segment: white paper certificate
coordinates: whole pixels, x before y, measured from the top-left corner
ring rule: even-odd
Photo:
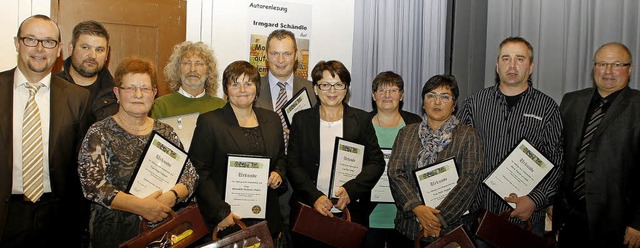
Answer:
[[[446,197],[449,193],[456,185],[459,177],[455,163],[455,159],[453,157],[442,162],[421,168],[414,170],[414,174],[416,178],[424,204],[435,209]]]
[[[285,118],[287,125],[290,126],[292,122],[292,119],[295,113],[302,110],[312,108],[308,93],[306,88],[302,88],[295,96],[283,105],[282,112]]]
[[[518,196],[528,195],[532,190],[550,171],[555,166],[547,159],[534,147],[527,141],[523,139],[507,157],[483,182],[491,189],[501,197],[507,197],[514,193]],[[514,209],[516,204],[509,203]]]
[[[252,218],[265,219],[268,185],[270,159],[266,157],[239,155],[231,153],[228,157],[228,165],[225,196],[225,200],[231,207],[231,211],[243,218]]]
[[[146,197],[158,190],[165,192],[173,188],[178,181],[180,177],[187,160],[187,153],[167,140],[156,132],[154,131],[144,153],[138,162],[138,164],[126,191],[131,194],[142,198]]]
[[[333,176],[331,180],[329,195],[331,199],[335,197],[335,192],[344,184],[355,177],[362,171],[365,146],[353,142],[347,141],[339,137],[336,137],[333,162]]]
[[[389,159],[392,149],[381,149],[383,153],[385,161],[385,168],[384,172],[372,190],[371,195],[371,202],[377,202],[394,203],[394,200],[391,193],[387,171]]]

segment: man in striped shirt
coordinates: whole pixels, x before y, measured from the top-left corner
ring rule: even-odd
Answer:
[[[467,98],[464,102],[458,114],[459,120],[477,129],[483,143],[485,156],[481,179],[485,180],[492,171],[494,171],[523,138],[530,143],[555,165],[549,174],[527,195],[513,197],[498,195],[490,190],[486,185],[481,184],[474,201],[473,208],[485,209],[494,213],[499,214],[512,208],[506,202],[516,203],[516,207],[511,214],[509,221],[525,227],[525,221],[531,218],[532,222],[532,233],[543,237],[544,232],[545,208],[551,204],[554,196],[557,192],[563,166],[562,125],[558,104],[550,97],[532,87],[530,76],[534,68],[533,57],[533,49],[529,42],[520,37],[509,37],[501,42],[498,51],[496,70],[498,77],[497,84],[479,91]]]

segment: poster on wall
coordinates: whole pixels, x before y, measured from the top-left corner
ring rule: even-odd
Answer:
[[[267,54],[266,49],[266,43],[268,35],[273,31],[279,29],[285,29],[294,33],[298,49],[295,74],[303,78],[308,78],[309,70],[309,43],[311,36],[312,10],[312,5],[283,2],[261,1],[249,1],[248,10],[248,31],[250,35],[250,57],[249,62],[256,67],[262,76],[266,75],[268,71],[266,58]]]

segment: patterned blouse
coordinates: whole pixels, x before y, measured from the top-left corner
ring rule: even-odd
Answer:
[[[139,233],[139,216],[129,212],[111,209],[110,205],[118,192],[126,189],[147,143],[151,137],[151,133],[143,136],[139,136],[128,133],[116,123],[112,116],[91,125],[83,141],[78,159],[79,165],[78,172],[85,197],[94,203],[91,207],[91,241],[93,247],[116,247]],[[188,161],[179,181],[187,187],[190,196],[194,191],[198,176],[190,161]],[[155,121],[153,129],[171,142],[183,147],[172,127],[161,122]]]

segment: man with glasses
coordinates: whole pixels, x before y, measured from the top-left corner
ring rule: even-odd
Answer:
[[[553,222],[555,230],[559,230],[559,247],[640,247],[640,179],[640,167],[640,91],[628,87],[632,68],[632,54],[626,46],[620,43],[613,42],[602,45],[596,52],[593,61],[593,78],[596,86],[564,94],[560,107],[564,127],[563,131],[565,158],[564,178],[554,206]]]
[[[68,47],[71,55],[65,60],[63,66],[64,70],[56,74],[57,75],[90,91],[92,113],[89,123],[93,123],[103,119],[114,114],[118,111],[118,104],[115,96],[113,92],[114,80],[106,65],[108,59],[109,49],[109,34],[102,24],[92,20],[81,22],[74,27],[72,40]]]
[[[528,195],[516,196],[498,195],[482,183],[479,188],[473,205],[473,209],[484,209],[497,214],[512,209],[508,202],[516,204],[510,216],[509,221],[524,227],[527,220],[532,219],[532,232],[539,236],[544,236],[545,210],[551,203],[552,198],[556,193],[561,175],[563,158],[561,133],[562,125],[558,106],[552,98],[533,88],[530,80],[530,76],[534,68],[534,56],[533,49],[529,42],[520,37],[510,37],[500,42],[496,64],[497,84],[479,91],[467,98],[464,102],[458,114],[459,120],[477,129],[482,141],[485,153],[481,180],[486,179],[492,171],[496,169],[523,138],[536,148],[550,161],[555,165],[549,173]],[[481,248],[486,244],[480,243]]]
[[[218,87],[218,76],[217,63],[213,51],[209,46],[202,42],[196,42],[186,41],[175,46],[168,63],[164,69],[165,76],[169,82],[169,87],[173,92],[157,98],[151,111],[151,117],[155,119],[198,112],[200,114],[223,107],[226,103],[224,100],[216,96]]]
[[[84,198],[82,194],[77,171],[77,150],[87,128],[86,117],[90,114],[89,92],[51,73],[52,68],[61,51],[59,27],[49,17],[42,15],[30,16],[20,24],[14,43],[18,53],[17,67],[0,73],[0,112],[4,113],[0,119],[0,196],[3,202],[0,206],[0,247],[43,247],[58,244],[73,247],[79,247],[84,224],[81,220],[87,220],[82,202]]]

